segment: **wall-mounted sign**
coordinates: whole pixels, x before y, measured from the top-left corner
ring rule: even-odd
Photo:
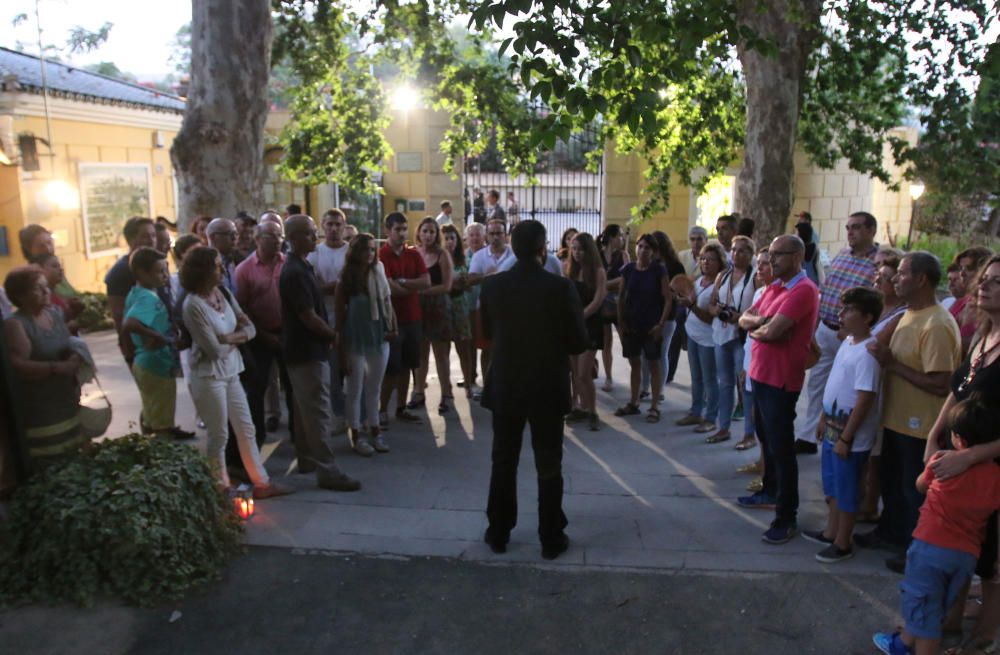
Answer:
[[[150,169],[149,164],[126,164],[80,163],[79,168],[80,191],[86,250],[88,258],[116,252],[120,249],[119,236],[126,220],[133,216],[152,216]]]
[[[397,155],[397,172],[419,172],[423,170],[422,157],[422,152],[399,152]]]
[[[414,200],[407,200],[407,212],[422,212],[426,211],[426,203],[424,199]]]

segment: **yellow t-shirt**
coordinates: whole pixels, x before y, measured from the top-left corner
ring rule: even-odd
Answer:
[[[958,325],[948,311],[938,303],[928,308],[904,313],[891,339],[890,348],[895,359],[901,363],[923,373],[953,372],[961,362],[961,344]],[[945,399],[918,388],[897,374],[890,372],[885,379],[882,427],[904,434],[925,440],[940,411]]]

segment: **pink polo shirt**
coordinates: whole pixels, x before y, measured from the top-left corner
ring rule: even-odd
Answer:
[[[253,252],[235,268],[236,291],[236,299],[256,327],[271,332],[281,331],[281,301],[279,291],[279,280],[285,256],[279,252],[272,264],[262,264],[257,257],[257,253]]]
[[[760,316],[772,317],[780,313],[795,322],[786,339],[776,342],[752,341],[752,355],[749,375],[752,380],[789,391],[801,391],[804,383],[806,362],[811,341],[816,328],[819,304],[819,292],[815,284],[802,271],[786,283],[779,280],[772,283],[764,292],[754,307]]]

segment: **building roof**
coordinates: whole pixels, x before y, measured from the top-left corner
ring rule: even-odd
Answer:
[[[50,96],[104,104],[109,104],[183,114],[185,102],[181,97],[137,84],[91,72],[58,62],[45,60],[46,84]],[[42,94],[42,81],[40,57],[0,47],[0,90],[11,91],[18,90]]]

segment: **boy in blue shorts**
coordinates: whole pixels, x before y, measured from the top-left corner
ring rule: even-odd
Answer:
[[[817,430],[817,439],[822,441],[822,480],[828,507],[827,524],[823,530],[803,530],[803,537],[825,547],[814,557],[822,563],[834,563],[853,557],[852,535],[859,506],[860,484],[865,464],[875,442],[879,418],[877,409],[880,386],[881,367],[866,347],[872,342],[871,329],[881,315],[883,304],[881,293],[871,288],[855,287],[842,292],[839,317],[846,336],[837,353],[824,391],[823,404],[824,411]]]
[[[122,334],[122,338],[131,338],[135,348],[135,357],[132,367],[132,372],[140,392],[142,403],[142,421],[144,428],[156,435],[183,439],[194,438],[194,433],[182,430],[174,424],[176,401],[176,375],[179,368],[170,312],[155,290],[169,283],[169,279],[165,255],[150,247],[142,247],[134,251],[129,257],[129,267],[137,282],[126,298]]]
[[[901,585],[903,614],[905,627],[902,633],[875,633],[873,640],[877,648],[888,655],[936,655],[939,650],[944,617],[963,587],[973,576],[989,516],[1000,507],[1000,468],[991,460],[972,467],[960,475],[944,480],[937,480],[929,464],[917,480],[917,489],[926,495],[907,555],[905,577]],[[959,450],[996,440],[1000,415],[974,395],[955,405],[947,417],[953,448]]]

